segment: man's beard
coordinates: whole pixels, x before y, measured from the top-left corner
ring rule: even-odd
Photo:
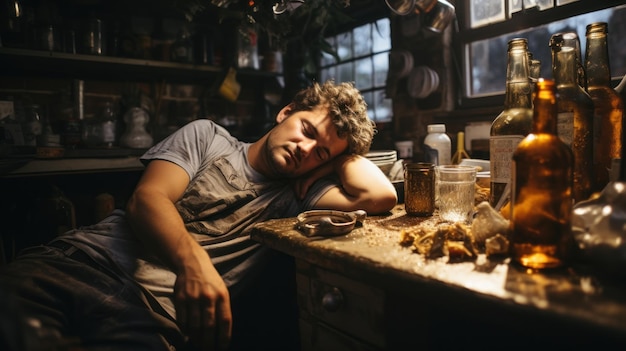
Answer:
[[[270,169],[272,173],[272,177],[280,179],[285,178],[293,177],[293,172],[286,171],[288,164],[286,159],[284,155],[287,151],[283,147],[277,146],[273,146],[270,142],[270,138],[268,138],[265,144],[265,158]],[[281,152],[276,152],[273,150],[278,150]]]

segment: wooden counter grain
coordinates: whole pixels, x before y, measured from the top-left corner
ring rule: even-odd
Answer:
[[[403,227],[436,225],[436,219],[406,216],[402,205],[398,205],[389,215],[368,217],[363,224],[344,236],[329,238],[307,238],[295,229],[296,218],[272,220],[255,225],[251,235],[253,239],[271,248],[295,257],[300,270],[319,268],[362,283],[385,292],[385,349],[420,345],[427,349],[450,349],[446,346],[480,345],[489,348],[499,349],[506,345],[507,350],[525,347],[567,347],[577,349],[597,346],[622,348],[626,341],[626,287],[614,282],[602,281],[593,276],[580,273],[571,268],[550,272],[528,272],[510,263],[508,257],[494,262],[481,255],[473,262],[449,263],[447,257],[431,260],[399,244]]]

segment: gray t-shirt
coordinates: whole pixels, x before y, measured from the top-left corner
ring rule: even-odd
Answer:
[[[337,184],[330,180],[324,180],[316,183],[302,202],[296,197],[289,182],[269,180],[249,166],[247,155],[250,144],[239,141],[214,122],[202,119],[191,122],[146,152],[140,159],[146,164],[155,159],[170,161],[182,167],[189,176],[190,182],[181,199],[175,204],[189,232],[209,254],[213,263],[222,276],[231,293],[236,295],[248,274],[252,274],[263,262],[266,249],[249,238],[249,231],[254,223],[274,218],[291,217],[305,210],[311,209],[323,194]],[[99,262],[109,265],[131,277],[154,296],[171,316],[175,316],[172,300],[175,275],[148,252],[132,233],[123,212],[117,209],[113,215],[95,225],[66,233],[60,238],[72,243],[89,254]]]

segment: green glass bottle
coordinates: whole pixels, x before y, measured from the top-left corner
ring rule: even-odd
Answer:
[[[624,105],[622,100],[616,91],[612,88],[608,46],[607,41],[608,31],[606,22],[590,23],[586,28],[586,40],[585,67],[587,75],[587,86],[588,92],[594,103],[594,151],[593,162],[594,172],[593,191],[600,191],[608,184],[612,167],[619,167],[616,161],[621,159],[622,137],[622,124]]]
[[[526,38],[516,38],[509,41],[508,46],[508,54],[504,109],[491,124],[489,145],[490,155],[490,205],[498,210],[506,203],[510,193],[511,171],[511,157],[520,141],[531,132],[532,120],[532,114],[531,87],[529,75],[528,48],[528,42]]]
[[[586,91],[578,83],[576,49],[579,45],[578,36],[572,32],[553,34],[550,40],[550,46],[552,51],[553,73],[558,97],[557,101],[558,117],[557,129],[559,137],[571,148],[574,155],[574,174],[573,197],[575,202],[588,199],[592,192],[593,166],[593,121],[594,107],[592,99]]]

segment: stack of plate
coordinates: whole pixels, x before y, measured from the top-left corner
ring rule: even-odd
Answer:
[[[383,172],[383,173],[388,174],[394,164],[397,160],[397,150],[372,150],[364,156],[367,158],[379,167]]]

